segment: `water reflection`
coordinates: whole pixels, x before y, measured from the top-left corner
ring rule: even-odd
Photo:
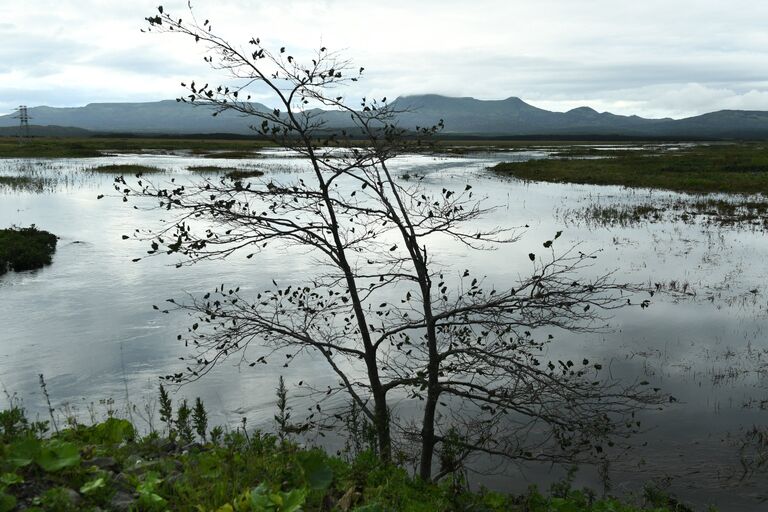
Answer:
[[[647,380],[674,396],[675,402],[642,418],[648,431],[631,442],[636,446],[611,467],[614,491],[636,489],[646,479],[672,477],[674,491],[699,503],[719,502],[724,510],[753,510],[757,470],[738,478],[743,452],[734,440],[765,420],[768,300],[763,277],[768,272],[767,241],[760,230],[746,230],[716,223],[681,222],[676,218],[661,218],[657,222],[604,225],[568,221],[561,213],[600,204],[622,207],[686,200],[677,194],[580,185],[534,184],[491,177],[484,169],[502,160],[549,157],[549,151],[522,151],[502,154],[484,153],[445,156],[407,156],[396,161],[395,175],[419,179],[426,188],[462,187],[468,182],[499,209],[482,221],[483,226],[524,226],[521,242],[490,252],[470,253],[445,240],[431,248],[442,263],[486,275],[488,282],[505,283],[531,271],[527,253],[536,251],[555,231],[564,230],[561,247],[577,244],[583,252],[602,251],[592,274],[617,268],[617,280],[660,286],[652,307],[646,310],[620,310],[611,320],[611,330],[601,335],[560,333],[548,350],[551,357],[581,356],[603,361],[614,377]],[[290,154],[266,150],[255,159],[227,161],[204,159],[189,154],[118,155],[96,159],[46,160],[7,160],[0,162],[0,176],[29,176],[46,184],[43,188],[0,187],[0,224],[25,226],[33,223],[62,237],[52,265],[36,272],[11,273],[0,279],[0,379],[5,388],[22,396],[29,410],[44,415],[37,374],[45,374],[55,405],[68,404],[75,411],[122,409],[127,399],[139,405],[135,420],[150,415],[142,406],[153,402],[156,378],[179,369],[185,350],[174,341],[189,320],[183,315],[159,315],[151,306],[186,293],[201,294],[224,282],[243,286],[243,292],[262,289],[275,277],[300,283],[314,273],[311,259],[281,252],[264,252],[250,260],[244,256],[177,269],[169,257],[130,262],[146,250],[143,244],[121,238],[138,227],[158,224],[158,213],[133,209],[107,197],[97,201],[97,195],[110,193],[113,177],[87,172],[96,165],[134,163],[167,169],[169,173],[152,179],[202,179],[188,168],[209,165],[264,170],[266,180],[298,177],[307,169]],[[250,369],[228,360],[201,381],[181,388],[180,395],[199,396],[214,409],[213,422],[237,423],[244,415],[251,425],[270,425],[279,368],[260,365]],[[322,362],[304,359],[295,361],[285,376],[289,386],[311,377],[316,388],[333,379]],[[486,483],[522,491],[525,480],[500,476],[483,478]],[[558,478],[543,468],[524,468],[531,479]],[[579,482],[598,484],[598,475],[585,470]]]

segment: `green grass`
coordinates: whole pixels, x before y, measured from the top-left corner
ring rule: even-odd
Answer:
[[[70,139],[34,138],[20,145],[17,139],[6,137],[0,137],[0,158],[86,158],[104,156],[99,149],[88,143],[89,139]]]
[[[251,169],[238,169],[227,173],[226,176],[229,178],[234,180],[250,178],[263,176],[264,172],[259,170]]]
[[[248,159],[259,158],[259,154],[252,151],[222,151],[220,152],[209,153],[201,155],[205,158],[214,159]]]
[[[156,167],[137,164],[109,164],[95,167],[88,169],[89,172],[107,174],[147,174],[164,172],[163,169]]]
[[[229,167],[207,166],[193,166],[186,169],[192,172],[202,174],[222,174],[231,179],[238,180],[262,176],[265,175],[263,171],[252,169],[245,169]]]
[[[620,149],[612,146],[610,149],[605,149],[588,146],[577,145],[563,148],[559,147],[546,148],[554,151],[551,156],[557,158],[581,158],[585,157],[596,158],[623,157],[630,156],[646,156],[654,153],[654,148],[641,146],[638,150],[636,145],[632,147],[636,149]]]
[[[588,159],[554,159],[501,163],[492,168],[493,172],[503,176],[510,176],[529,181],[602,185],[616,185],[630,187],[663,189],[681,192],[698,193],[714,193],[768,194],[768,148],[763,144],[732,144],[702,145],[676,151],[661,150],[636,152],[630,151],[611,151],[610,158]]]
[[[223,173],[237,171],[239,168],[229,167],[209,166],[193,166],[187,167],[187,170],[191,172],[204,174],[209,173]]]
[[[50,264],[57,244],[57,237],[49,232],[37,229],[34,225],[28,228],[22,228],[14,227],[0,230],[0,275],[10,271],[34,270]]]
[[[0,137],[0,158],[83,158],[98,157],[117,152],[124,153],[134,153],[160,151],[190,151],[194,154],[204,155],[210,152],[225,151],[240,151],[245,152],[257,148],[273,146],[266,141],[250,140],[185,139],[107,137],[71,138],[35,137],[20,145],[15,137]]]
[[[302,448],[269,434],[215,428],[209,432],[192,416],[194,431],[188,424],[190,417],[166,418],[169,429],[142,437],[129,421],[113,417],[94,425],[80,425],[73,419],[57,434],[50,434],[48,422],[31,422],[17,405],[0,412],[0,511],[25,510],[64,512],[114,510],[121,504],[125,510],[212,512],[414,511],[427,512],[470,510],[489,512],[591,512],[690,511],[686,508],[673,508],[675,501],[662,494],[645,492],[646,505],[634,506],[613,498],[597,499],[593,493],[572,489],[567,481],[552,487],[552,496],[545,496],[534,488],[519,496],[486,491],[467,492],[460,479],[447,478],[435,485],[412,478],[404,469],[382,464],[372,452],[363,452],[348,460],[330,456],[318,449]]]

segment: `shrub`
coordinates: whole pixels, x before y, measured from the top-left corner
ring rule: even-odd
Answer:
[[[10,270],[16,271],[33,270],[51,264],[52,256],[56,249],[57,237],[51,233],[38,229],[33,225],[27,228],[12,227],[0,230],[0,275]]]

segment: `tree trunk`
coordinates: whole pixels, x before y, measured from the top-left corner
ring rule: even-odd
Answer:
[[[363,304],[357,289],[356,278],[346,257],[346,248],[339,235],[339,227],[334,204],[330,197],[328,185],[324,179],[317,159],[315,155],[311,139],[304,134],[304,138],[317,180],[321,188],[323,199],[328,212],[330,229],[336,249],[337,265],[343,272],[363,344],[368,377],[374,401],[374,426],[376,430],[379,455],[384,463],[391,463],[391,438],[389,416],[385,392],[380,378],[375,346],[372,341]],[[286,107],[290,110],[290,105],[286,103]]]
[[[374,407],[375,425],[377,437],[377,441],[379,452],[379,456],[384,463],[390,463],[392,459],[391,437],[389,411],[387,405],[385,393],[379,385],[378,390],[374,390]]]
[[[431,480],[432,472],[432,466],[435,444],[435,416],[440,392],[438,379],[439,367],[439,357],[437,349],[437,340],[434,322],[429,322],[427,329],[427,339],[429,354],[427,396],[422,424],[422,450],[419,471],[420,477],[425,481]],[[431,301],[425,309],[431,318]]]
[[[432,464],[434,455],[435,441],[435,431],[434,427],[438,393],[428,389],[421,433],[422,437],[420,466],[419,467],[419,475],[422,480],[427,481],[431,480],[432,472]]]

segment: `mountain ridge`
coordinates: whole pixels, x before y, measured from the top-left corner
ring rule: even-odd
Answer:
[[[554,112],[534,106],[514,96],[499,100],[481,100],[470,97],[451,97],[434,94],[399,96],[390,105],[401,112],[397,120],[403,128],[413,129],[417,126],[431,126],[443,118],[445,126],[443,135],[452,136],[461,135],[501,137],[508,136],[614,136],[635,137],[768,138],[768,111],[723,110],[681,119],[662,118],[656,119],[600,112],[588,106],[577,107],[565,112]],[[60,107],[40,106],[28,108],[32,124],[50,127],[54,126],[107,134],[111,133],[180,135],[216,133],[251,134],[250,125],[255,123],[254,119],[227,110],[213,118],[211,109],[203,105],[195,106],[172,99],[153,102],[130,102],[90,103],[81,107]],[[349,123],[347,115],[331,111],[321,111],[328,128],[345,128]],[[0,117],[0,128],[18,127],[18,120],[10,114]],[[254,108],[266,111],[273,110],[261,103],[253,103]]]

